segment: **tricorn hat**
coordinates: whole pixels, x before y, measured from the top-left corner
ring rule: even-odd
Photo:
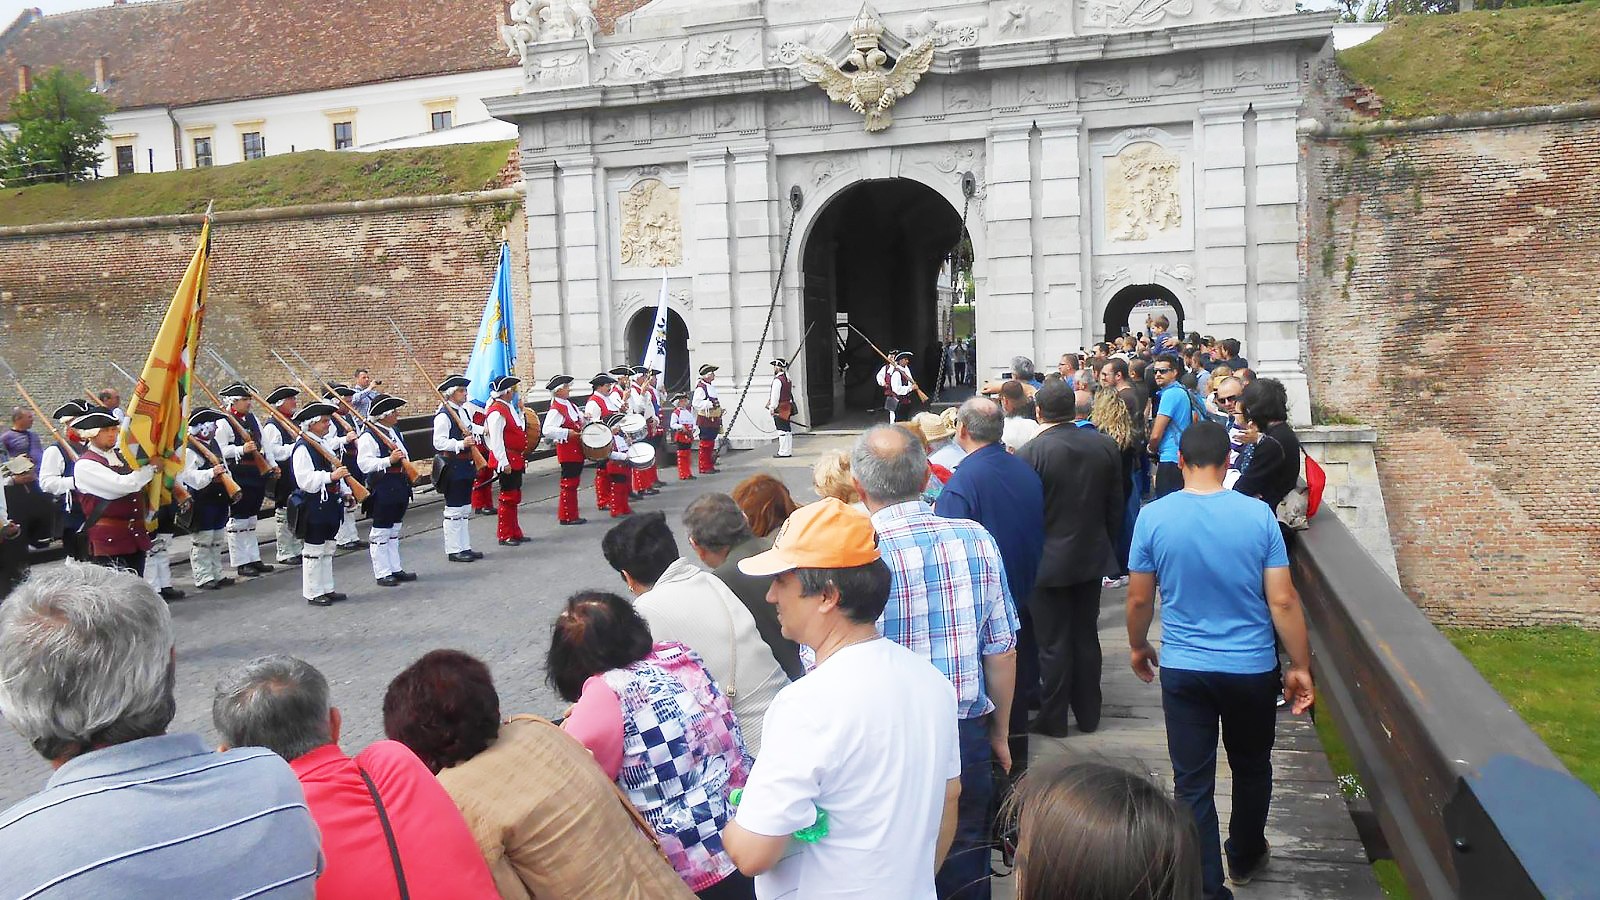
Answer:
[[[520,378],[514,375],[507,374],[496,378],[491,384],[491,390],[495,392],[504,392],[514,387],[521,382]]]
[[[436,390],[442,394],[448,393],[459,388],[465,388],[469,386],[471,382],[465,376],[459,375],[450,375],[437,385]]]
[[[552,377],[547,383],[545,389],[552,392],[572,383],[575,380],[569,375],[562,374]]]
[[[336,382],[330,382],[326,384],[325,398],[331,398],[335,396],[344,397],[350,397],[355,395],[355,389],[345,384]]]
[[[777,368],[787,369],[789,363],[779,356],[770,361],[770,365]]]
[[[635,373],[632,367],[624,365],[615,367],[607,373],[618,378],[626,377],[630,377]]]
[[[914,358],[914,352],[906,350],[902,350],[894,353],[894,359],[897,361]]]
[[[293,418],[296,423],[304,425],[316,419],[332,415],[336,410],[334,404],[319,400],[311,402],[297,411]]]
[[[116,427],[118,423],[116,418],[106,411],[98,409],[86,413],[76,418],[70,423],[70,427],[80,432],[86,432],[108,427]]]
[[[390,395],[381,395],[373,400],[371,407],[371,415],[376,418],[398,409],[407,403],[404,399]]]
[[[604,418],[603,423],[608,427],[616,427],[620,425],[626,417],[626,414],[620,413],[614,413]]]
[[[617,379],[608,373],[600,373],[590,379],[590,385],[596,388],[611,384],[617,383]]]
[[[218,393],[221,398],[227,400],[234,400],[248,398],[251,393],[251,389],[248,385],[241,381],[236,381],[221,389]]]
[[[717,365],[707,363],[699,367],[698,373],[701,377],[715,372],[720,368]]]
[[[224,415],[215,409],[207,408],[201,408],[192,412],[188,421],[188,425],[192,428],[223,419]]]
[[[277,405],[300,394],[301,391],[293,387],[285,385],[280,385],[273,390],[266,398],[269,403],[273,405]]]
[[[87,403],[81,400],[69,400],[56,409],[52,414],[52,418],[57,420],[77,418],[90,410]]]

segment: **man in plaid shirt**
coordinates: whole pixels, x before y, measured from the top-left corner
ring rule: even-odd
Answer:
[[[992,792],[991,760],[1010,771],[1009,716],[1015,685],[1017,615],[996,541],[982,526],[970,520],[941,518],[920,498],[930,471],[922,443],[903,428],[885,425],[873,428],[856,441],[851,462],[854,485],[871,514],[882,557],[891,570],[891,593],[878,627],[884,636],[929,659],[954,685],[957,693],[962,774],[956,833],[950,854],[937,876],[940,900],[989,900]]]

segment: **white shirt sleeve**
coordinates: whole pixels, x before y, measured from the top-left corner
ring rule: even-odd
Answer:
[[[474,435],[480,436],[484,435],[484,426],[476,422],[476,418],[485,412],[484,408],[469,400],[459,408],[463,425]]]
[[[221,451],[220,457],[225,460],[238,460],[243,456],[242,441],[237,441],[230,420],[224,419],[217,422],[216,429],[214,437]]]
[[[692,406],[695,411],[700,414],[709,414],[713,406],[709,391],[706,385],[700,383],[694,390]]]
[[[464,441],[450,438],[451,421],[448,413],[442,409],[434,415],[433,424],[433,446],[436,451],[445,452],[458,452],[464,448]]]
[[[781,383],[779,379],[774,377],[771,382],[767,407],[768,410],[776,410],[781,398]]]
[[[300,489],[307,492],[318,492],[326,489],[331,481],[331,473],[320,470],[315,467],[309,448],[296,444],[292,457],[292,464],[295,480]]]
[[[500,468],[506,468],[509,464],[505,449],[504,434],[506,426],[506,418],[500,411],[496,410],[488,415],[485,421],[485,441]]]
[[[201,454],[191,447],[187,447],[185,451],[185,467],[178,479],[184,486],[194,491],[202,490],[210,485],[215,477],[212,466]]]
[[[357,462],[359,470],[366,474],[373,474],[387,469],[390,464],[386,450],[380,446],[378,441],[371,433],[363,432],[357,440]]]
[[[751,832],[767,836],[784,836],[813,825],[816,819],[816,801],[822,794],[821,779],[833,757],[831,748],[819,745],[818,734],[829,734],[827,729],[815,728],[797,704],[789,703],[781,693],[771,702],[763,722],[762,753],[751,772],[735,817],[738,824]]]
[[[552,406],[546,414],[543,424],[542,433],[543,438],[552,442],[561,442],[570,438],[570,430],[562,426],[565,420],[553,401]]]
[[[110,500],[120,499],[146,486],[155,475],[154,466],[148,465],[133,470],[126,474],[118,474],[96,460],[83,458],[76,464],[74,480],[76,489],[83,493]]]
[[[60,446],[53,443],[44,450],[38,474],[38,483],[43,490],[57,496],[67,496],[73,488],[73,479],[65,473],[65,456]]]

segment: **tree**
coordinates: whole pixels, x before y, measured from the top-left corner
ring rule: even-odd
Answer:
[[[36,79],[31,88],[13,99],[9,113],[15,132],[0,137],[0,179],[9,184],[30,184],[45,181],[77,181],[89,176],[105,157],[99,148],[107,135],[105,117],[113,108],[103,96],[93,91],[89,79],[80,73],[53,67]]]

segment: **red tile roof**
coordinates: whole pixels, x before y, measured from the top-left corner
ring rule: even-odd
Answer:
[[[110,85],[107,96],[117,108],[188,105],[323,90],[375,82],[515,66],[498,37],[506,6],[501,0],[145,0],[34,18],[30,23],[19,20],[0,37],[0,117],[17,91],[19,67],[29,65],[34,76],[57,64],[94,77],[96,60],[106,56]],[[616,18],[644,4],[648,0],[602,0],[594,5],[603,30],[609,32]]]

